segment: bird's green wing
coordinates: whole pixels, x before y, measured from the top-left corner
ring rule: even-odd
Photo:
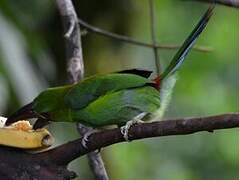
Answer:
[[[90,126],[95,127],[115,124],[120,125],[124,124],[128,121],[133,119],[132,118],[143,112],[152,113],[156,111],[160,106],[160,94],[155,88],[148,86],[144,87],[130,89],[122,90],[110,93],[100,97],[96,100],[91,103],[86,107],[80,110],[74,110],[71,112],[72,120],[80,122]]]
[[[111,92],[118,91],[124,89],[133,88],[137,87],[146,86],[144,85],[152,82],[148,79],[134,74],[114,73],[110,73],[112,74],[101,75],[97,75],[87,78],[81,82],[77,84],[71,89],[69,91],[64,97],[66,105],[72,109],[80,109],[85,107],[91,102],[95,100],[101,96]]]

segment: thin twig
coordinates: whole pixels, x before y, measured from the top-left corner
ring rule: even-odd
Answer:
[[[218,4],[227,6],[232,7],[239,8],[239,0],[190,0],[191,1],[197,1],[202,2],[213,3],[211,2]],[[190,1],[188,0],[186,0],[188,1]]]
[[[155,47],[161,49],[167,49],[171,50],[180,48],[181,46],[182,45],[174,44],[158,44],[154,45],[149,43],[144,43],[146,42],[139,41],[127,36],[121,35],[107,31],[105,30],[91,25],[81,19],[78,18],[78,20],[79,24],[90,32],[95,33],[102,36],[114,39],[127,43],[131,44],[145,47],[149,48],[153,48]],[[213,50],[213,49],[209,47],[200,46],[196,46],[192,49],[194,50],[202,52],[209,52]]]
[[[149,6],[150,22],[151,36],[152,40],[154,56],[155,61],[156,71],[157,75],[160,75],[161,69],[160,60],[158,52],[157,43],[156,32],[157,34],[156,27],[155,15],[154,8],[154,0],[149,0],[148,3],[149,1]]]
[[[212,132],[215,130],[224,129],[235,128],[239,127],[239,113],[235,113],[233,114],[226,114],[206,117],[188,118],[175,119],[173,120],[158,121],[150,123],[144,123],[135,125],[130,128],[129,133],[130,140],[134,140],[155,137],[167,136],[176,135],[185,135],[203,131]],[[91,135],[87,144],[87,150],[82,145],[82,139],[78,139],[67,143],[48,151],[36,155],[44,159],[63,164],[67,164],[73,160],[90,152],[116,143],[124,142],[125,140],[119,128],[114,128],[116,129],[107,130],[97,133]]]
[[[66,41],[66,45],[68,64],[68,70],[70,78],[71,83],[76,83],[84,78],[84,64],[82,51],[81,38],[81,34],[80,27],[77,20],[78,18],[71,0],[56,0],[59,9],[62,16],[64,28],[66,32],[65,35]],[[91,169],[94,175],[96,180],[109,180],[108,176],[104,167],[103,161],[101,157],[100,153],[94,152],[92,152],[88,154],[88,158]],[[78,128],[79,133],[83,136],[84,136],[86,131],[90,131],[90,128],[84,127],[86,126],[81,125],[82,128]]]

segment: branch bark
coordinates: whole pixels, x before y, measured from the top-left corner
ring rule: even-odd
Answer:
[[[43,179],[56,180],[65,180],[75,178],[76,174],[66,169],[68,163],[69,163],[75,159],[95,150],[117,143],[125,141],[118,127],[114,129],[108,130],[93,134],[89,138],[88,145],[87,143],[88,149],[85,149],[82,145],[82,138],[72,141],[45,152],[34,154],[28,153],[14,148],[0,147],[0,178],[9,180],[22,179],[34,179],[39,180]],[[185,135],[203,131],[213,132],[215,130],[233,128],[239,127],[239,113],[235,113],[233,114],[226,114],[208,117],[188,118],[161,121],[157,122],[138,124],[132,127],[129,132],[130,140],[134,140],[146,138],[167,136],[176,135]]]
[[[84,77],[84,65],[82,49],[81,40],[81,32],[80,27],[78,23],[78,18],[71,0],[56,0],[58,7],[59,10],[62,17],[64,29],[66,31],[65,35],[66,41],[66,51],[68,62],[68,66],[69,78],[71,83],[76,83],[83,79]],[[106,172],[102,158],[100,154],[96,152],[92,152],[87,155],[91,169],[94,175],[96,180],[108,180],[108,176]],[[78,124],[77,128],[79,132],[82,136],[84,136],[86,132],[91,130],[90,128],[86,127],[83,125]]]
[[[206,117],[186,118],[170,120],[161,121],[149,123],[138,124],[132,127],[129,131],[129,140],[135,140],[147,138],[167,136],[178,135],[185,135],[203,131],[212,132],[215,130],[233,128],[239,127],[239,113],[235,113],[233,114],[226,114]],[[62,165],[67,164],[73,160],[90,152],[113,144],[118,143],[125,141],[121,133],[119,128],[114,128],[116,129],[107,130],[97,133],[91,135],[87,144],[88,149],[85,149],[82,145],[82,138],[67,143],[49,151],[37,154],[44,159],[50,158],[52,162],[57,162]]]
[[[77,22],[77,16],[72,3],[71,0],[56,0],[57,5],[60,13],[62,17],[63,26],[65,31],[66,45],[66,54],[68,62],[68,66],[69,78],[71,83],[76,83],[84,77],[84,66],[81,41],[80,31],[80,27]]]
[[[72,179],[76,177],[76,173],[75,173],[71,171],[67,170],[65,165],[60,165],[55,162],[49,161],[46,159],[43,160],[42,158],[36,158],[35,154],[28,153],[16,148],[1,147],[0,150],[0,179],[9,180],[33,180],[31,179],[40,180],[44,179],[51,180],[65,180]]]

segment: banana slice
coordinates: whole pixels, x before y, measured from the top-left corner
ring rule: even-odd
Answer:
[[[1,127],[3,123],[4,124],[5,124],[6,118],[2,117],[0,117],[0,145],[15,147],[25,149],[43,149],[48,147],[52,145],[54,141],[53,137],[47,129],[43,128],[44,129],[33,130],[32,127],[28,121],[19,121],[15,123],[10,126],[4,127],[6,126]]]

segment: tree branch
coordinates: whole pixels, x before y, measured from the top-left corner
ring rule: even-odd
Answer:
[[[107,31],[91,25],[81,19],[78,18],[78,20],[79,24],[90,32],[110,38],[134,45],[141,46],[149,48],[167,49],[177,49],[181,47],[181,45],[175,44],[153,44],[147,43],[140,41],[134,39],[127,36],[121,35]],[[194,46],[193,49],[194,50],[202,52],[209,52],[213,50],[213,49],[209,47],[199,46]]]
[[[212,3],[213,2],[218,4],[227,6],[232,7],[239,8],[239,1],[237,0],[189,0],[192,1],[196,1],[203,2]]]
[[[75,178],[76,174],[66,169],[68,163],[79,157],[101,148],[117,143],[125,141],[121,133],[119,128],[114,128],[116,129],[107,130],[97,133],[91,135],[87,144],[88,149],[85,149],[82,145],[82,138],[72,141],[45,152],[34,154],[25,152],[16,148],[0,147],[0,178],[3,179],[13,180],[18,179],[34,179],[65,180]],[[177,135],[185,135],[203,131],[213,132],[214,130],[234,128],[239,127],[239,113],[235,113],[233,114],[226,114],[206,117],[190,118],[185,118],[172,120],[168,120],[149,123],[138,124],[130,128],[129,134],[130,140],[134,140],[146,138],[166,136]]]
[[[70,76],[70,80],[72,84],[77,82],[84,77],[84,65],[82,52],[81,39],[80,32],[80,28],[77,22],[77,16],[76,14],[72,3],[71,0],[56,0],[57,5],[59,10],[62,17],[62,20],[65,32],[66,44],[66,54],[68,61],[68,71]]]
[[[147,138],[166,136],[177,135],[185,135],[203,131],[213,132],[215,130],[233,128],[239,127],[239,113],[235,113],[233,114],[226,114],[206,117],[188,118],[161,121],[149,123],[138,124],[130,128],[129,133],[129,139],[132,140]],[[91,135],[87,144],[88,149],[85,149],[82,145],[82,138],[67,143],[49,151],[38,154],[41,158],[45,159],[49,158],[51,162],[56,162],[60,164],[67,164],[73,160],[90,152],[113,144],[118,143],[125,141],[121,133],[119,128],[114,128],[116,129],[107,130],[97,133]]]
[[[152,38],[153,48],[155,63],[156,71],[157,75],[160,75],[161,67],[158,51],[158,48],[156,47],[157,43],[156,32],[157,34],[156,29],[155,15],[154,8],[155,8],[154,5],[154,0],[148,0],[149,4],[149,8],[150,20],[151,38]]]
[[[91,168],[93,173],[96,180],[108,180],[109,178],[106,171],[103,160],[102,159],[101,155],[98,151],[98,149],[87,154],[90,167]],[[79,123],[78,122],[77,129],[82,136],[86,134],[88,132],[92,130],[92,128],[87,127]]]
[[[62,17],[63,23],[64,28],[66,32],[65,34],[66,42],[66,51],[68,62],[68,66],[69,78],[71,83],[76,83],[83,79],[84,77],[84,64],[82,51],[81,38],[81,34],[80,27],[78,23],[78,18],[71,0],[56,0],[59,9]],[[88,154],[88,158],[91,169],[95,177],[95,179],[100,180],[108,180],[108,176],[104,167],[103,161],[100,154],[95,152],[92,152]],[[78,125],[77,128],[80,134],[83,136],[88,131],[90,131],[90,128],[88,128],[82,125]]]

